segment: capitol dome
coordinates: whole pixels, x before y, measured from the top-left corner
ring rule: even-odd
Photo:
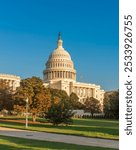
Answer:
[[[71,80],[75,81],[76,79],[76,72],[74,68],[74,64],[69,53],[63,48],[63,41],[62,41],[60,33],[59,32],[57,44],[57,48],[51,53],[46,64],[46,68],[43,72],[44,76],[44,81],[47,82],[53,80],[58,80],[62,79],[67,80]]]
[[[49,57],[49,60],[57,59],[61,59],[59,58],[63,59],[62,58],[67,60],[71,60],[71,56],[70,55],[64,48],[59,46],[59,47],[52,52]],[[59,42],[60,42],[60,41],[59,40]]]

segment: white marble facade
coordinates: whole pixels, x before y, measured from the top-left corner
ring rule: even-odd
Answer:
[[[20,80],[22,79],[18,76],[6,74],[0,74],[0,80],[4,81],[8,86],[12,88],[13,91],[15,91],[17,87],[21,86],[20,85]]]

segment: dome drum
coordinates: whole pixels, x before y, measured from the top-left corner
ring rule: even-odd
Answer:
[[[55,69],[59,68],[64,69],[62,68],[67,69],[65,68],[69,69],[67,68],[72,69],[74,68],[73,62],[67,61],[68,62],[64,61],[48,61],[46,64],[46,69],[50,69],[55,68]]]
[[[63,70],[59,71],[60,70],[56,71],[58,70],[53,71],[49,70],[45,70],[44,73],[44,81],[47,82],[51,80],[61,80],[59,79],[64,80],[66,80],[64,79],[75,81],[76,79],[76,72],[72,72],[67,70],[66,72],[66,70],[62,71]]]

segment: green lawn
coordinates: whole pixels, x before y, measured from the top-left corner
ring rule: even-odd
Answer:
[[[29,128],[27,129],[32,130],[41,131],[54,133],[65,134],[76,135],[81,136],[96,137],[101,138],[114,139],[118,139],[119,137],[119,125],[118,121],[105,120],[99,119],[74,119],[74,121],[73,125],[67,126],[62,125],[56,126],[54,126],[48,123],[34,124],[29,124]],[[0,126],[13,128],[24,129],[24,123],[18,122],[19,123],[13,122],[9,122],[1,121],[0,119]],[[15,119],[17,119],[16,117]]]
[[[0,136],[0,150],[114,150],[116,149],[104,148],[93,147],[85,146],[70,144],[61,143],[55,142],[51,142],[43,141],[33,140],[18,138],[8,137],[4,136]]]

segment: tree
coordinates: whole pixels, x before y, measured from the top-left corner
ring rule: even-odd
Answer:
[[[72,92],[70,95],[69,100],[74,110],[75,109],[82,109],[83,107],[83,103],[82,105],[79,101],[79,98],[76,94]]]
[[[51,94],[51,99],[54,99],[52,98],[57,97],[61,99],[69,100],[69,97],[66,92],[67,91],[55,89],[49,89]]]
[[[67,124],[68,124],[72,123],[72,119],[70,118],[74,115],[73,111],[72,106],[67,98],[68,98],[67,94],[63,94],[66,93],[60,90],[57,90],[52,89],[52,93],[55,93],[54,94],[54,95],[52,94],[52,96],[51,104],[48,110],[45,114],[45,117],[48,121],[49,122],[53,124],[53,125],[57,125],[62,123]],[[56,94],[55,92],[56,91]]]
[[[51,96],[50,91],[43,86],[43,83],[41,79],[36,77],[31,77],[33,78],[28,78],[21,81],[20,86],[17,90],[17,91],[14,96],[15,101],[14,110],[17,112],[25,112],[26,101],[25,103],[26,98],[28,98],[29,102],[28,100],[29,109],[29,113],[31,113],[33,118],[33,121],[35,121],[37,116],[38,115],[47,111],[49,106],[50,106],[51,102]]]
[[[118,119],[119,117],[119,92],[117,91],[113,91],[109,92],[106,92],[104,98],[104,105],[103,103],[105,117],[108,118],[114,118]]]
[[[84,111],[90,113],[91,113],[92,119],[94,115],[94,113],[100,113],[101,111],[101,105],[99,101],[99,100],[96,99],[92,97],[88,98],[87,98],[84,104]]]
[[[9,86],[6,82],[5,80],[0,80],[0,111],[4,109],[8,110],[9,111],[13,110],[13,105],[12,92],[12,88],[10,87]]]

